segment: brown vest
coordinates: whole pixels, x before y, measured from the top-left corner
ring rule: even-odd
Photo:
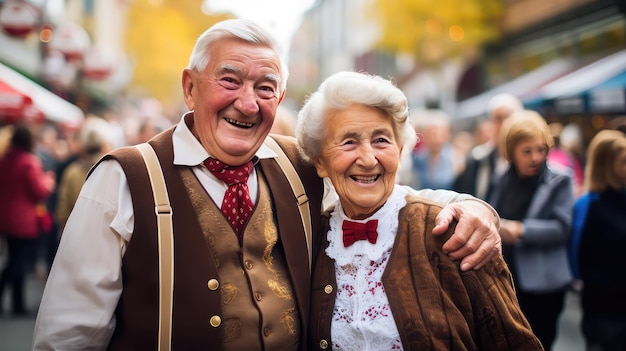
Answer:
[[[222,294],[222,309],[221,324],[224,335],[224,351],[255,350],[294,350],[298,347],[300,332],[300,324],[293,291],[286,269],[284,256],[280,244],[269,199],[269,190],[263,176],[259,174],[259,193],[257,205],[245,229],[243,237],[243,247],[240,247],[236,234],[224,217],[220,209],[211,199],[191,171],[185,168],[183,179],[187,187],[213,258],[218,269],[219,287]]]
[[[180,171],[188,168],[173,165],[172,127],[150,141],[157,154],[164,174],[173,212],[174,240],[174,297],[172,343],[174,350],[222,350],[224,343],[224,322],[213,326],[214,317],[223,317],[223,289],[212,289],[214,281],[219,279],[218,267],[203,234],[202,228]],[[147,171],[139,153],[134,147],[126,147],[114,151],[102,159],[115,159],[120,163],[127,177],[135,216],[133,235],[122,261],[123,291],[115,314],[117,323],[109,346],[109,350],[155,350],[158,331],[158,269],[156,232],[157,232],[153,198]],[[286,263],[285,267],[294,292],[300,329],[300,340],[306,340],[308,325],[310,286],[310,278],[304,232],[297,207],[297,200],[291,191],[287,179],[274,159],[262,159],[255,168],[267,183],[279,239],[275,251],[282,251]],[[312,166],[300,160],[294,138],[274,137],[293,163],[305,186],[310,203],[313,233],[318,232],[323,185]],[[302,341],[300,346],[294,349],[307,350]]]

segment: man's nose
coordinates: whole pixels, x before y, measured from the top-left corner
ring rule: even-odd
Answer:
[[[259,107],[257,101],[257,99],[254,88],[255,87],[249,86],[242,87],[239,95],[235,101],[234,107],[245,115],[254,115],[259,111]]]

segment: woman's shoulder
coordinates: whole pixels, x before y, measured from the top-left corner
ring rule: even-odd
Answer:
[[[405,198],[406,200],[406,208],[415,207],[415,208],[422,207],[427,207],[437,211],[442,209],[443,205],[441,203],[433,201],[425,197],[420,196],[412,194],[407,194]]]
[[[572,182],[573,177],[573,173],[571,171],[547,165],[545,174],[545,178],[546,182],[552,182],[556,183],[563,182]]]

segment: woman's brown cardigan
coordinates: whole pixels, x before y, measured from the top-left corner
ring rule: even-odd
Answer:
[[[497,257],[481,269],[461,273],[458,261],[453,261],[442,250],[442,245],[454,231],[454,226],[443,236],[432,236],[435,219],[442,207],[425,199],[408,196],[406,206],[399,212],[399,227],[391,256],[383,273],[382,280],[404,349],[411,350],[544,350],[533,333],[517,302],[510,272],[501,256]],[[326,221],[319,239],[314,264],[309,346],[311,350],[332,349],[331,322],[336,294],[335,262],[326,255],[328,225]]]

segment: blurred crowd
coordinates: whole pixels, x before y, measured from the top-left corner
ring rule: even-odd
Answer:
[[[14,124],[0,125],[0,196],[3,200],[0,207],[0,314],[8,312],[15,316],[34,315],[37,306],[25,306],[25,285],[27,277],[32,274],[44,282],[52,264],[63,229],[90,169],[103,155],[114,148],[143,143],[174,123],[158,111],[158,102],[148,100],[132,111],[133,115],[123,115],[112,109],[91,110],[78,128],[71,128],[52,122],[21,121]],[[10,291],[10,306],[4,306],[4,291]]]
[[[575,124],[548,123],[539,113],[525,110],[516,96],[502,94],[492,97],[487,107],[489,118],[479,121],[472,131],[454,131],[451,118],[439,110],[420,110],[412,112],[412,122],[419,139],[416,149],[403,151],[398,182],[417,188],[449,189],[473,195],[491,204],[500,214],[504,258],[511,268],[520,304],[536,334],[548,350],[556,338],[558,318],[563,309],[565,293],[571,291],[582,294],[584,316],[582,329],[589,342],[606,345],[609,340],[623,349],[626,314],[620,294],[626,290],[623,270],[619,269],[619,250],[626,242],[626,226],[620,217],[626,212],[626,124],[615,123],[610,130],[600,132],[586,145],[580,127]],[[0,130],[0,229],[0,303],[6,290],[11,290],[10,306],[0,306],[0,313],[25,314],[37,308],[24,303],[24,280],[31,273],[44,281],[53,261],[60,236],[90,168],[112,148],[144,142],[171,125],[172,121],[152,111],[131,119],[122,119],[110,109],[90,113],[78,129],[68,130],[53,124],[33,125],[21,124],[4,126]],[[272,133],[294,136],[296,112],[280,106]]]

